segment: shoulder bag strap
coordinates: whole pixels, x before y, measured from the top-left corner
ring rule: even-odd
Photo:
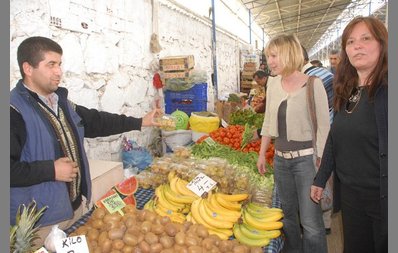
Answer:
[[[317,123],[316,112],[314,96],[314,79],[317,77],[313,76],[310,76],[307,83],[307,101],[308,111],[310,115],[311,123],[313,131],[312,132],[313,138],[312,138],[314,150],[316,154],[316,149]]]

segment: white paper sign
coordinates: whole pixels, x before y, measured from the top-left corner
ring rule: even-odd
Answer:
[[[60,239],[55,243],[57,253],[89,253],[89,251],[85,235],[78,235],[80,236],[67,237],[67,238]]]
[[[199,173],[192,181],[188,183],[187,188],[188,188],[192,191],[199,196],[202,196],[203,193],[208,192],[214,188],[216,185],[218,183],[203,173]]]
[[[47,248],[42,247],[41,248],[35,251],[34,253],[47,253],[49,252],[45,249]]]

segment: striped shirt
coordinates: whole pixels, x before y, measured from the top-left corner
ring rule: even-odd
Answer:
[[[311,63],[308,63],[303,67],[302,71],[306,74],[310,76],[315,76],[321,79],[325,88],[327,94],[329,110],[330,122],[331,124],[333,120],[333,115],[334,111],[333,106],[333,80],[334,76],[330,71],[325,68],[313,66]]]

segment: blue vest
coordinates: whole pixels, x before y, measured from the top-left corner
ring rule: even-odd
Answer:
[[[36,99],[28,91],[20,80],[10,94],[10,102],[12,106],[16,108],[23,118],[26,126],[27,135],[25,144],[22,151],[20,161],[30,162],[44,160],[57,160],[61,156],[60,151],[60,147],[54,130],[46,116],[41,110]],[[65,182],[55,181],[50,181],[26,187],[10,187],[10,224],[15,224],[15,218],[19,205],[23,204],[28,205],[33,199],[36,201],[38,210],[44,206],[48,207],[38,222],[41,226],[45,226],[55,224],[73,217],[73,211],[69,197],[67,186]],[[80,116],[74,111],[67,99],[67,89],[60,87],[56,92],[59,97],[59,105],[63,110],[67,120],[70,124],[74,135],[78,144],[78,148],[81,161],[82,184],[82,193],[89,201],[91,196],[91,182],[87,157],[84,150],[84,127],[80,124],[81,120]]]

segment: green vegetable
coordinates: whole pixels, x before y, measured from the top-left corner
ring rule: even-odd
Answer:
[[[191,153],[196,157],[204,159],[207,159],[211,157],[217,157],[226,159],[231,165],[235,165],[235,169],[244,173],[248,174],[250,182],[253,186],[258,187],[266,187],[272,191],[274,183],[273,176],[273,171],[272,167],[268,165],[267,172],[263,175],[259,174],[256,163],[258,159],[258,154],[254,152],[250,152],[246,153],[232,149],[230,147],[217,143],[211,145],[205,142],[201,142],[203,143],[193,145],[191,149]]]
[[[264,118],[264,114],[262,113],[256,113],[253,111],[249,109],[241,109],[231,114],[229,123],[232,125],[243,125],[243,126],[247,123],[251,126],[255,126],[259,130],[262,126]]]

